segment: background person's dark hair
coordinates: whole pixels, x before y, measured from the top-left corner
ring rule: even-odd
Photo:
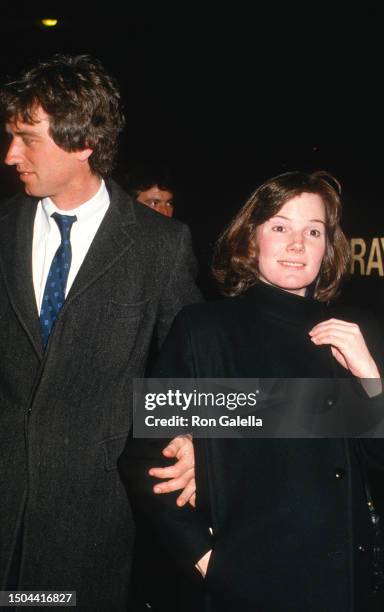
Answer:
[[[212,271],[220,286],[221,292],[228,296],[240,295],[256,282],[258,277],[258,247],[256,239],[256,228],[278,213],[284,204],[289,200],[304,193],[318,194],[324,203],[326,218],[326,246],[325,253],[314,288],[314,297],[321,301],[328,301],[336,295],[342,279],[346,272],[350,257],[349,244],[340,226],[341,208],[340,195],[341,189],[337,180],[329,173],[322,171],[307,173],[295,171],[283,174],[268,180],[255,191],[218,240],[215,248]]]
[[[124,125],[124,118],[121,110],[119,90],[100,62],[86,55],[73,56],[63,55],[56,55],[47,61],[38,63],[35,67],[23,73],[19,79],[5,84],[0,93],[0,104],[2,117],[7,122],[19,119],[25,123],[33,124],[35,110],[39,105],[50,117],[50,134],[55,143],[65,151],[73,151],[91,148],[93,152],[89,159],[91,171],[98,176],[104,177],[111,173],[117,149],[118,136]]]
[[[156,186],[161,190],[168,191],[175,195],[175,181],[172,175],[171,169],[164,165],[147,164],[143,164],[134,167],[122,177],[121,181],[122,185],[135,200],[141,192],[146,191],[155,186]]]

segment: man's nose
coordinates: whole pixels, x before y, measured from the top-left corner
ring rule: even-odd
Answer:
[[[22,155],[19,144],[13,139],[12,139],[9,145],[7,153],[4,160],[5,164],[10,165],[15,165],[19,164],[22,160]]]

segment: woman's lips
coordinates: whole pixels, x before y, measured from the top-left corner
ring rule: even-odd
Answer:
[[[306,264],[302,262],[298,262],[282,260],[278,262],[281,265],[287,267],[298,269],[305,267]]]

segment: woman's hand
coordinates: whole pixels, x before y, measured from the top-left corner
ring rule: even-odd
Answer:
[[[364,338],[358,325],[354,323],[347,322],[333,318],[318,324],[309,332],[312,342],[317,345],[330,345],[333,356],[343,367],[347,369],[356,377],[361,379],[380,378],[379,372],[375,362],[367,347]]]
[[[195,508],[196,496],[196,489],[194,465],[194,451],[192,439],[189,435],[175,437],[162,452],[165,457],[170,458],[174,458],[177,460],[175,464],[164,468],[151,468],[148,473],[155,478],[166,479],[170,479],[165,482],[156,484],[153,489],[155,493],[161,494],[183,489],[176,502],[179,507],[183,506],[188,502]]]

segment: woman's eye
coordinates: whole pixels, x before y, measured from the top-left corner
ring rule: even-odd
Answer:
[[[272,230],[276,232],[283,232],[285,231],[285,227],[281,225],[274,225],[276,226],[272,226]]]
[[[317,229],[311,229],[309,233],[310,233],[311,236],[315,237],[319,237],[321,236],[321,232]]]

